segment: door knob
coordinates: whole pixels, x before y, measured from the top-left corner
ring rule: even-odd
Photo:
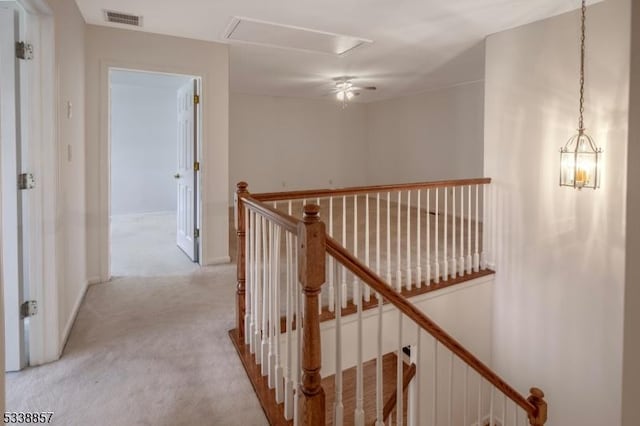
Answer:
[[[182,176],[178,173],[177,173],[173,176],[175,179],[178,179]]]

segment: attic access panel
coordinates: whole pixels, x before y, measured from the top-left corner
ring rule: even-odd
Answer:
[[[304,28],[239,17],[234,17],[223,37],[228,40],[260,45],[337,55],[341,55],[358,47],[373,41],[356,37],[337,34]]]

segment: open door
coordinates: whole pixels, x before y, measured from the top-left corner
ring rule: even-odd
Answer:
[[[2,227],[0,234],[2,247],[0,251],[2,256],[2,280],[4,284],[5,342],[5,371],[18,371],[26,365],[26,351],[25,330],[21,306],[24,300],[22,260],[22,233],[21,194],[17,183],[20,167],[19,82],[18,61],[16,57],[16,43],[18,39],[18,13],[14,8],[0,6],[0,133],[1,185]]]
[[[194,79],[178,90],[178,134],[177,153],[178,163],[177,172],[174,176],[177,183],[177,245],[194,263],[199,261],[198,245],[199,233],[197,217],[198,211],[197,207],[198,199],[198,175],[199,165],[197,153],[198,123],[198,108],[199,104],[198,79]]]

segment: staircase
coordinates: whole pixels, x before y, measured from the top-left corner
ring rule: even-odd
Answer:
[[[301,425],[462,425],[545,425],[547,413],[543,392],[533,387],[528,398],[523,397],[411,302],[417,296],[493,274],[487,252],[492,238],[482,228],[483,202],[490,179],[465,180],[250,195],[246,183],[239,183],[236,198],[236,224],[238,244],[237,328],[229,333],[270,423]],[[319,217],[328,219],[328,227]]]

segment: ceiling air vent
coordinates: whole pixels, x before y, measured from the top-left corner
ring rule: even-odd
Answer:
[[[140,16],[109,10],[104,10],[105,20],[108,22],[121,24],[142,27],[142,17]]]

